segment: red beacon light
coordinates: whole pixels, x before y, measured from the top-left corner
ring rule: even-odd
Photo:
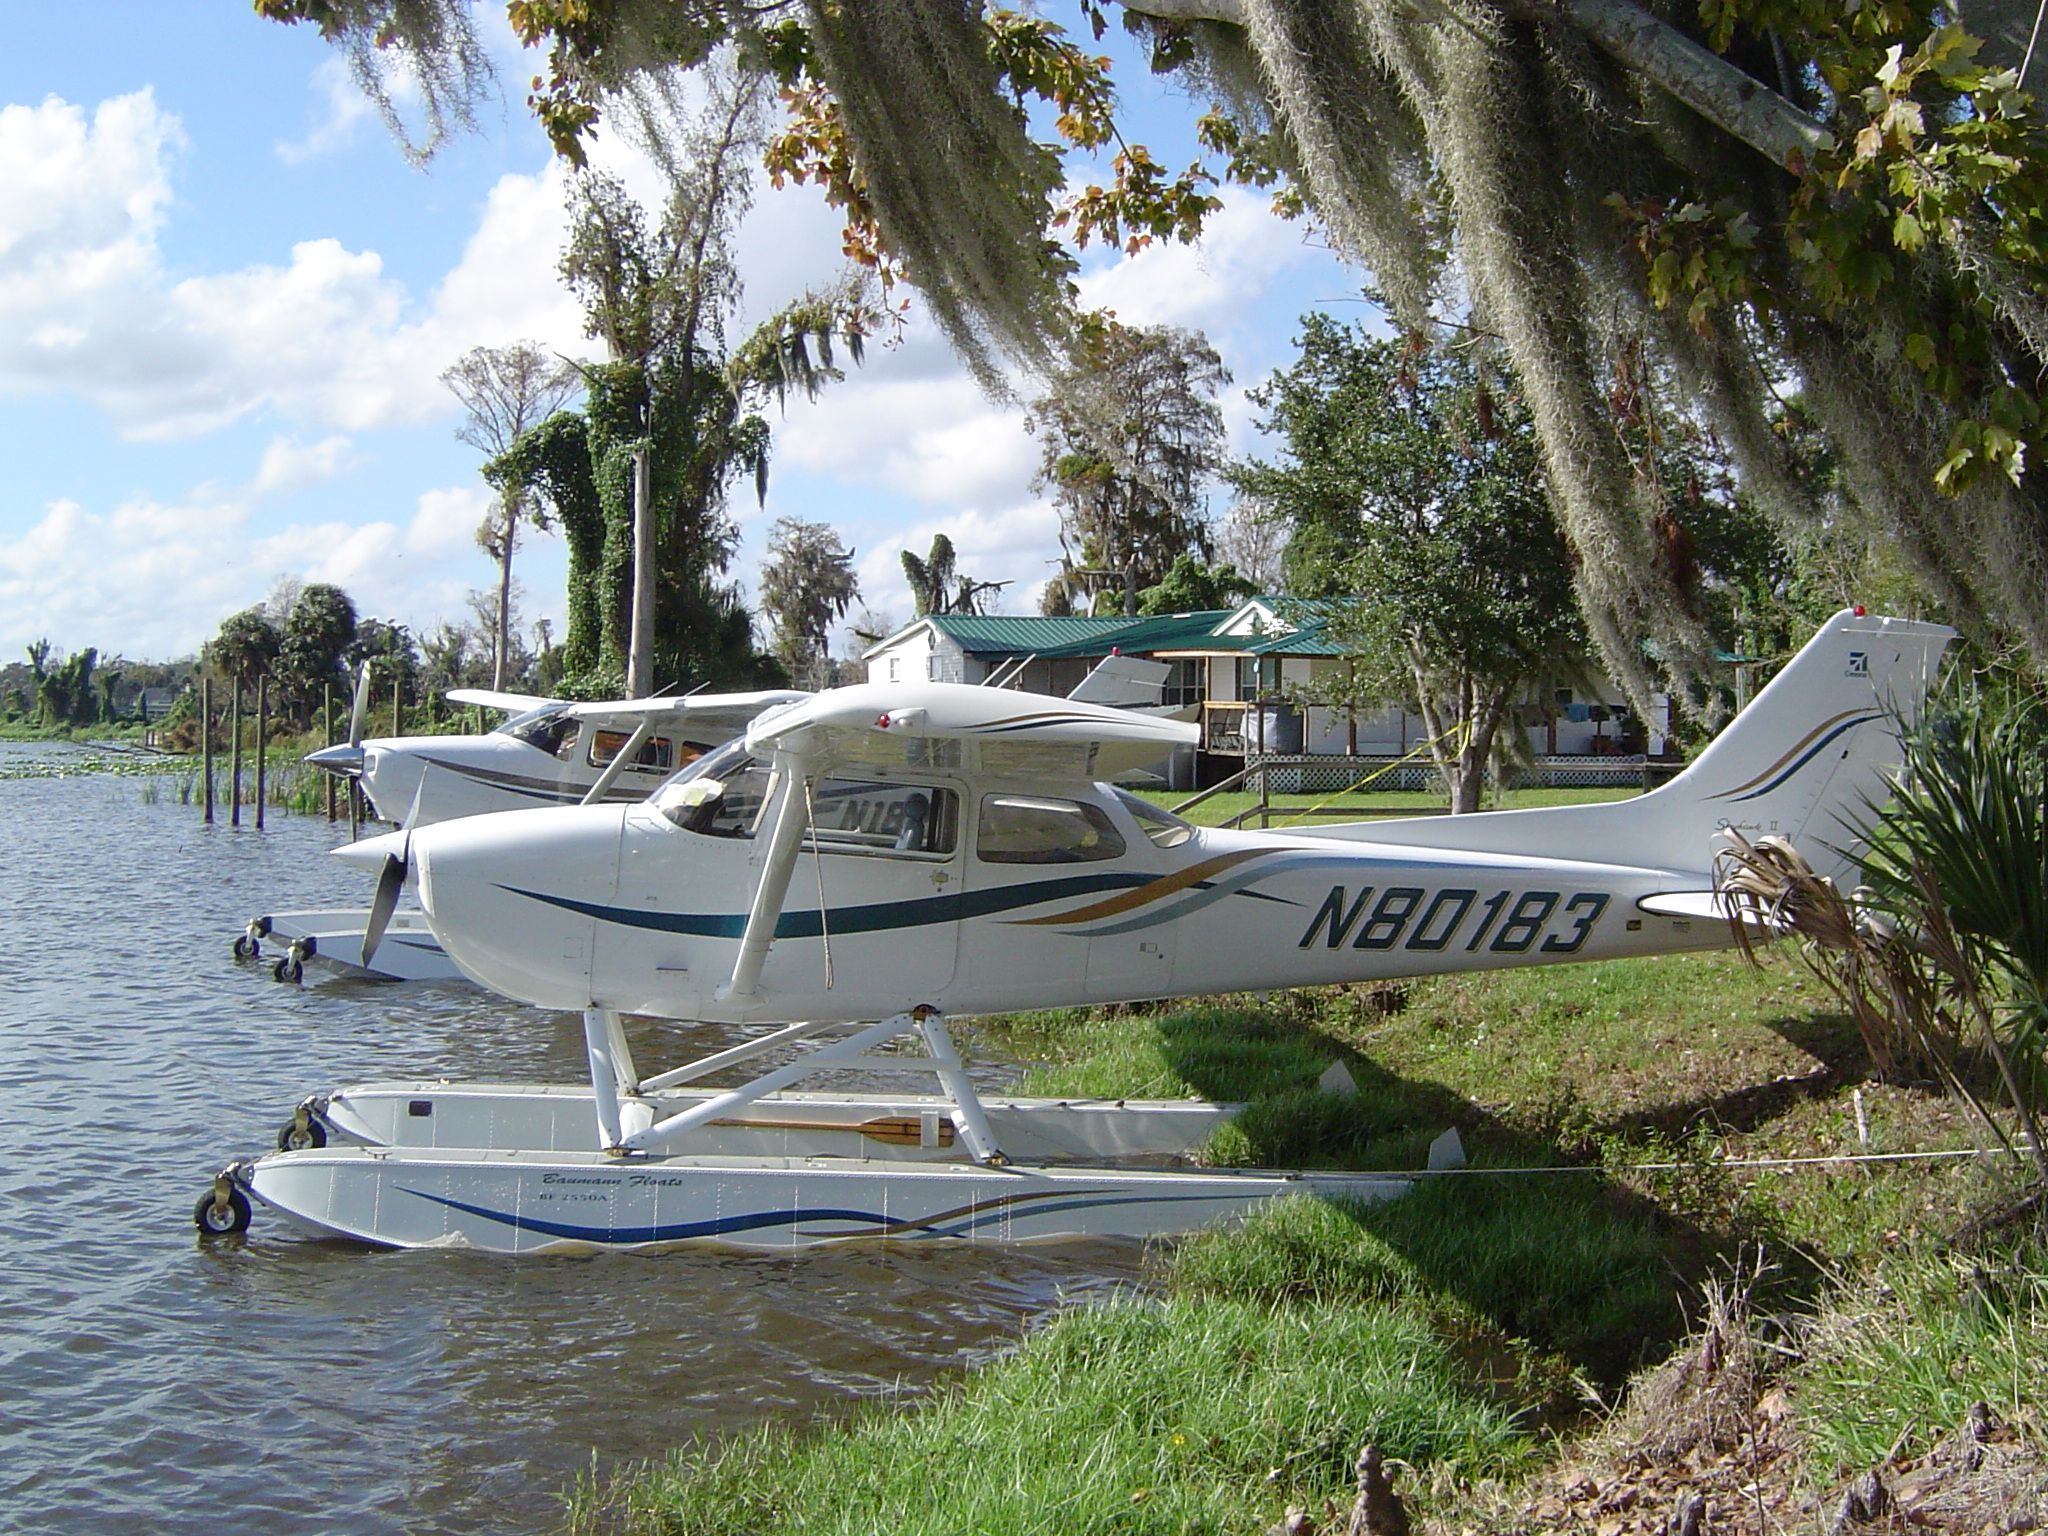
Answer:
[[[1858,604],[1853,607],[1853,614],[1857,617],[1864,617],[1867,613],[1867,609],[1863,604]]]

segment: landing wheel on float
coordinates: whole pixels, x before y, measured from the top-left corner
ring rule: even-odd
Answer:
[[[266,915],[254,918],[247,923],[243,935],[237,937],[233,944],[233,952],[237,960],[262,959],[261,940],[271,934],[271,919]]]
[[[196,1228],[204,1236],[219,1236],[243,1233],[249,1228],[252,1218],[252,1208],[246,1196],[223,1175],[215,1184],[215,1188],[200,1197],[194,1208],[193,1216]]]
[[[274,961],[271,970],[274,981],[281,983],[301,984],[303,979],[303,964],[296,956],[287,956]]]
[[[318,1121],[302,1116],[280,1127],[276,1143],[278,1150],[285,1152],[313,1150],[326,1147],[328,1139],[326,1130]]]

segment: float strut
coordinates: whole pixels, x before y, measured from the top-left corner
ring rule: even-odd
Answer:
[[[937,1009],[921,1006],[912,1011],[938,1079],[955,1104],[954,1121],[975,1162],[1001,1167],[1009,1161],[998,1148],[976,1092]]]
[[[622,1138],[619,1090],[622,1082],[631,1083],[631,1076],[621,1078],[621,1065],[630,1074],[631,1064],[629,1059],[621,1063],[617,1053],[625,1043],[618,1015],[614,1010],[594,1008],[585,1009],[584,1017],[587,1053],[592,1081],[599,1149],[607,1152],[619,1150]]]

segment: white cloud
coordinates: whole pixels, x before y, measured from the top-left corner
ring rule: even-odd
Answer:
[[[289,261],[173,278],[156,244],[169,189],[169,153],[183,143],[182,130],[147,91],[102,103],[89,126],[80,108],[53,98],[36,108],[0,108],[0,176],[11,192],[0,204],[0,394],[73,393],[102,405],[130,439],[161,440],[201,435],[261,411],[307,427],[358,432],[443,417],[454,409],[437,376],[471,346],[530,337],[571,355],[585,352],[579,313],[553,271],[562,233],[560,172],[552,162],[534,175],[506,175],[489,191],[461,259],[423,302],[386,273],[381,256],[327,236],[291,245]]]
[[[89,126],[81,109],[52,95],[35,108],[17,104],[0,107],[0,180],[9,190],[0,203],[0,281],[60,277],[62,269],[82,260],[91,266],[133,270],[149,248],[171,195],[165,160],[185,142],[178,120],[158,109],[151,91],[146,89],[100,103]]]
[[[314,95],[314,121],[300,139],[276,141],[273,152],[286,164],[295,166],[352,144],[362,123],[377,118],[377,110],[357,85],[344,58],[337,54],[324,59],[311,76]]]
[[[472,534],[488,507],[489,492],[481,487],[438,488],[421,494],[409,520],[352,524],[334,520],[277,524],[264,514],[263,496],[303,486],[305,475],[337,462],[348,451],[345,439],[310,444],[271,443],[255,475],[232,491],[204,484],[177,500],[132,497],[101,513],[68,499],[52,503],[21,537],[0,545],[0,649],[15,650],[44,634],[70,645],[93,643],[134,656],[165,657],[189,653],[214,632],[223,616],[262,600],[279,572],[343,586],[361,610],[429,629],[439,617],[459,615],[482,570]]]
[[[308,444],[287,436],[274,438],[266,448],[256,475],[249,488],[251,496],[261,499],[284,492],[303,489],[332,478],[352,461],[352,442],[347,436],[333,435]]]

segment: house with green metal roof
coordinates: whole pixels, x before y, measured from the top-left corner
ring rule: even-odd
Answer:
[[[1409,753],[1428,738],[1421,718],[1398,707],[1352,710],[1294,703],[1302,692],[1350,666],[1342,646],[1325,631],[1340,608],[1338,603],[1259,596],[1230,609],[1147,616],[926,615],[863,652],[869,682],[945,681],[996,685],[1064,696],[1110,653],[1149,658],[1170,664],[1161,702],[1200,712],[1204,751],[1220,755],[1397,756]],[[1620,742],[1626,708],[1619,693],[1580,700],[1568,690],[1546,690],[1523,710],[1532,752],[1570,756],[1611,754]]]

